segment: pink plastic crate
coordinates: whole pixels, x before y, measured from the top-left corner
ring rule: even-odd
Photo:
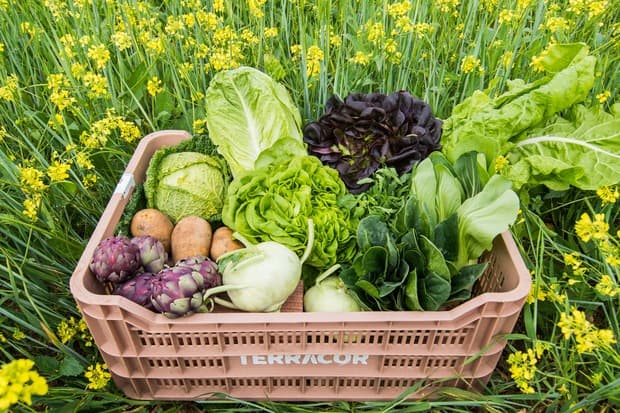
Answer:
[[[257,313],[223,312],[195,315],[172,320],[141,307],[120,296],[108,295],[89,270],[88,266],[95,247],[103,238],[112,235],[136,183],[144,180],[148,162],[156,150],[163,146],[176,144],[191,136],[181,131],[160,131],[144,137],[130,161],[82,255],[71,278],[71,291],[117,386],[129,397],[139,399],[202,399],[218,392],[249,400],[387,400],[395,398],[413,386],[420,386],[407,397],[420,397],[441,386],[455,386],[468,389],[480,389],[494,371],[506,343],[502,336],[512,331],[531,286],[531,278],[510,233],[506,232],[496,238],[492,251],[484,258],[489,261],[488,269],[476,284],[473,298],[448,311],[400,312],[300,313],[302,293],[301,286],[281,313]]]

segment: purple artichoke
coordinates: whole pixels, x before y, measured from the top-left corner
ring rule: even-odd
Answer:
[[[135,277],[117,285],[114,290],[114,294],[120,295],[148,309],[153,309],[151,298],[152,286],[152,282],[154,278],[154,273],[146,272],[136,275]]]
[[[152,303],[155,309],[170,318],[190,315],[197,311],[203,302],[203,294],[205,290],[205,284],[204,277],[197,271],[188,266],[174,266],[165,268],[154,277],[152,284]]]
[[[442,121],[434,117],[428,104],[412,96],[409,92],[401,91],[387,95],[379,93],[364,94],[360,93],[349,94],[344,101],[334,94],[326,103],[324,115],[318,120],[307,124],[303,129],[304,140],[308,145],[309,153],[319,158],[323,163],[337,170],[341,178],[351,193],[362,193],[370,187],[370,183],[359,184],[359,180],[370,176],[381,167],[393,167],[401,175],[411,170],[414,164],[426,158],[430,153],[441,149],[440,140],[442,129]]]
[[[141,266],[140,257],[140,252],[137,246],[131,243],[130,238],[123,236],[113,236],[102,240],[95,249],[89,268],[100,282],[107,282],[120,283],[132,277]]]
[[[157,239],[148,235],[138,236],[131,239],[131,243],[137,246],[140,252],[140,260],[145,272],[157,273],[163,269],[168,259],[168,255],[162,243]]]
[[[204,256],[197,256],[179,260],[174,266],[184,266],[189,267],[196,271],[200,272],[204,279],[205,289],[208,289],[222,284],[222,280],[221,275],[218,271],[218,266],[214,261]]]

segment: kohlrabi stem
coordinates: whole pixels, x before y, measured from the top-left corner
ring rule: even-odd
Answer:
[[[326,278],[332,274],[336,271],[341,267],[340,264],[334,264],[333,266],[329,268],[318,276],[316,279],[315,284],[317,284],[317,285]]]
[[[313,221],[312,219],[308,219],[308,240],[305,251],[304,252],[300,260],[300,264],[304,263],[311,253],[313,247],[314,239],[314,226]]]

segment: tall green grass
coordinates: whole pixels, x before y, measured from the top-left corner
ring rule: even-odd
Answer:
[[[60,327],[81,318],[67,287],[70,275],[138,140],[122,132],[137,130],[140,136],[160,129],[184,129],[196,134],[205,134],[205,91],[214,72],[239,65],[257,66],[288,87],[306,122],[320,117],[324,103],[334,93],[342,97],[351,92],[389,92],[404,89],[429,102],[438,118],[447,118],[455,105],[480,88],[497,95],[505,90],[510,79],[534,80],[543,76],[531,63],[550,42],[585,42],[597,59],[597,80],[586,104],[610,108],[618,93],[620,66],[618,43],[620,10],[609,1],[463,1],[266,0],[253,10],[246,1],[135,1],[42,0],[27,2],[0,1],[0,190],[5,195],[0,207],[0,363],[19,358],[31,359],[50,386],[46,396],[34,398],[33,407],[20,403],[12,411],[29,411],[47,408],[51,411],[194,411],[218,409],[222,411],[471,411],[475,409],[490,411],[605,411],[618,402],[619,359],[617,343],[580,354],[575,349],[575,335],[565,339],[557,322],[575,306],[583,310],[594,327],[619,335],[620,294],[605,296],[594,289],[605,273],[618,285],[618,266],[604,262],[609,255],[598,242],[582,242],[573,228],[583,212],[604,214],[612,243],[618,248],[618,202],[603,206],[595,193],[542,191],[523,207],[523,220],[513,230],[535,281],[535,296],[527,305],[495,374],[483,394],[460,393],[420,404],[397,400],[391,403],[251,403],[235,400],[194,403],[151,403],[128,400],[111,384],[101,389],[88,389],[87,368],[102,362],[92,340],[75,326],[72,337],[62,336]],[[531,383],[533,393],[523,393],[512,378],[507,361],[511,353],[539,349]],[[47,173],[56,161],[69,166],[68,176],[56,183]],[[587,272],[577,277],[564,258],[574,251]],[[34,189],[24,179],[25,167],[39,171],[42,188]],[[157,78],[161,83],[157,94],[148,93]],[[78,159],[87,155],[90,164]]]

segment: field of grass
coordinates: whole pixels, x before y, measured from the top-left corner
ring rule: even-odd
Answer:
[[[377,91],[387,93],[404,89],[429,103],[438,118],[449,118],[453,107],[478,89],[492,96],[505,92],[509,80],[535,81],[546,75],[539,62],[550,43],[584,42],[597,60],[594,86],[583,104],[612,112],[620,84],[620,8],[615,0],[409,0],[177,0],[155,1],[127,0],[0,0],[0,193],[0,213],[0,412],[57,411],[95,412],[256,411],[360,411],[521,411],[612,412],[620,407],[620,188],[614,185],[588,191],[575,188],[559,191],[536,186],[522,202],[520,219],[512,229],[533,278],[533,289],[495,373],[484,392],[420,403],[397,400],[390,403],[250,403],[232,399],[192,403],[144,402],[127,399],[113,384],[69,291],[69,277],[140,137],[161,129],[184,129],[195,135],[206,135],[205,92],[214,73],[242,65],[255,66],[287,86],[306,122],[317,118],[330,95]]]

